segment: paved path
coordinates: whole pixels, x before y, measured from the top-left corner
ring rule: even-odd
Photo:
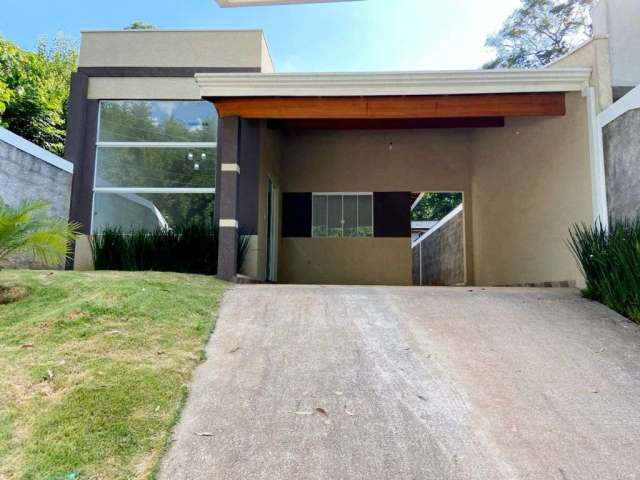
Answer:
[[[549,479],[570,480],[640,479],[640,329],[600,305],[584,300],[573,290],[508,289],[433,289],[382,287],[238,286],[226,294],[218,325],[207,350],[208,360],[198,368],[186,408],[161,469],[160,479],[368,480]]]

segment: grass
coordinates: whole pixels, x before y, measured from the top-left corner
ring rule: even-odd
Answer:
[[[0,271],[0,283],[16,297],[0,305],[0,480],[151,479],[185,398],[192,371],[203,355],[203,347],[212,329],[225,284],[210,277],[172,273]]]
[[[608,230],[601,225],[575,225],[570,232],[569,247],[576,258],[586,279],[585,297],[598,301],[636,322],[640,323],[640,219],[634,221],[626,220],[612,220]]]

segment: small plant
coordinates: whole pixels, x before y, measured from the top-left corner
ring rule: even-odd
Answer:
[[[600,223],[593,226],[582,224],[573,226],[570,231],[569,247],[576,258],[584,275],[586,282],[585,297],[599,301],[640,324],[640,219],[611,221],[610,229],[606,230]]]
[[[70,242],[74,240],[78,231],[78,225],[69,222],[64,219],[52,217],[48,214],[49,204],[45,201],[27,201],[15,206],[10,206],[0,201],[0,261],[6,260],[11,257],[21,254],[29,254],[37,261],[45,265],[53,266],[61,264],[68,256],[70,248]]]
[[[118,227],[107,227],[101,233],[91,237],[91,246],[95,270],[151,271],[190,273],[213,275],[217,272],[217,232],[208,227],[198,224],[191,224],[171,229],[160,228],[150,231],[142,229],[127,233]]]

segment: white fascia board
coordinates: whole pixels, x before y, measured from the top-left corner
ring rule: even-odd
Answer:
[[[598,115],[598,122],[601,128],[604,127],[618,118],[630,110],[640,109],[640,86],[638,86],[625,95]]]
[[[69,173],[73,173],[73,164],[70,162],[62,158],[57,156],[52,153],[17,135],[4,128],[0,127],[0,141],[8,144],[30,155]]]
[[[196,81],[203,97],[262,97],[279,96],[292,97],[315,96],[379,96],[520,93],[558,92],[581,91],[588,86],[591,75],[591,68],[569,68],[565,69],[511,70],[436,71],[428,72],[356,73],[206,73],[196,74]]]
[[[242,7],[257,6],[280,5],[298,4],[321,3],[332,3],[350,1],[361,1],[359,0],[216,0],[219,6],[224,7]]]

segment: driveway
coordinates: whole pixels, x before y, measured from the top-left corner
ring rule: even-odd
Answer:
[[[239,286],[226,293],[215,332],[207,348],[208,359],[196,372],[189,399],[160,472],[160,479],[370,480],[545,479],[575,480],[640,479],[640,329],[599,304],[583,300],[577,291],[545,289],[487,289],[289,286]]]

